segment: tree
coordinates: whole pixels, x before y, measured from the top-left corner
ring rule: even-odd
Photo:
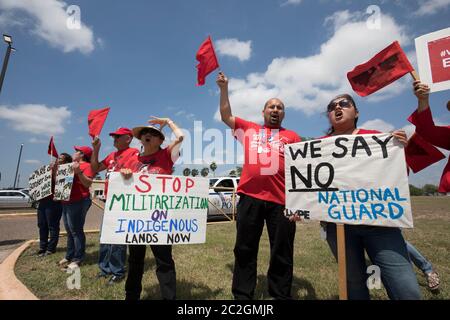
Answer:
[[[201,176],[203,177],[207,177],[209,174],[209,169],[205,167],[205,169],[204,167],[201,171]]]
[[[434,185],[429,184],[425,184],[422,189],[423,189],[424,194],[428,196],[431,195],[433,195],[437,193],[438,187]]]
[[[234,170],[232,170],[229,172],[229,176],[234,177],[236,177],[236,170],[232,169]]]
[[[422,196],[423,194],[423,190],[410,184],[409,187],[410,191],[410,195],[413,196]]]
[[[198,176],[199,172],[198,169],[193,169],[191,172],[191,174],[193,177]]]
[[[191,170],[189,168],[185,168],[183,171],[183,175],[185,176],[189,176],[191,174]]]
[[[242,173],[242,167],[241,166],[237,166],[236,169],[236,173],[238,177],[240,177]]]
[[[213,172],[214,178],[215,176],[215,171],[217,168],[217,164],[214,162],[213,161],[210,165],[210,168]]]

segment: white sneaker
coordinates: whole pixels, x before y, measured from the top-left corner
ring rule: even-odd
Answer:
[[[70,261],[65,258],[64,258],[58,262],[58,266],[63,267],[67,266],[70,262]]]
[[[73,270],[77,268],[79,268],[79,264],[76,262],[70,262],[72,263],[68,264],[67,269],[69,269]]]

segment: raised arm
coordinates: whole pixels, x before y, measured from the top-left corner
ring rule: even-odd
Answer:
[[[419,114],[429,108],[429,94],[430,90],[428,85],[420,82],[420,80],[413,81],[414,93],[418,99],[418,105],[417,110]]]
[[[171,153],[172,157],[172,159],[177,159],[179,155],[181,144],[184,138],[184,135],[181,129],[169,118],[159,118],[151,116],[152,119],[148,121],[149,123],[154,125],[156,124],[160,125],[160,129],[167,125],[170,127],[173,132],[175,136],[175,139],[169,144],[168,149]]]
[[[235,127],[235,118],[232,114],[231,108],[228,95],[228,79],[223,72],[219,72],[216,82],[220,89],[220,112],[222,121],[233,130]]]
[[[97,137],[96,136],[92,142],[93,152],[91,158],[91,166],[92,170],[96,172],[100,172],[106,169],[106,167],[103,163],[99,162],[99,158],[98,157],[101,144],[101,142],[99,138]]]

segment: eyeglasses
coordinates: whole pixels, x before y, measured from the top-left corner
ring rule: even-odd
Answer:
[[[345,99],[338,102],[332,102],[328,105],[327,110],[329,112],[330,112],[334,111],[338,104],[341,108],[350,108],[352,105],[350,101]]]

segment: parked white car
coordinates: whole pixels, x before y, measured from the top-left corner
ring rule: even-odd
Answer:
[[[209,200],[208,213],[208,220],[217,219],[221,218],[226,219],[225,214],[231,217],[233,208],[233,190],[229,189],[233,187],[236,191],[239,181],[239,177],[218,177],[216,178],[210,178]],[[235,199],[236,205],[240,196],[236,194]]]
[[[25,191],[19,190],[0,190],[0,208],[29,208],[31,207],[36,208],[38,204],[32,200],[29,195]]]

